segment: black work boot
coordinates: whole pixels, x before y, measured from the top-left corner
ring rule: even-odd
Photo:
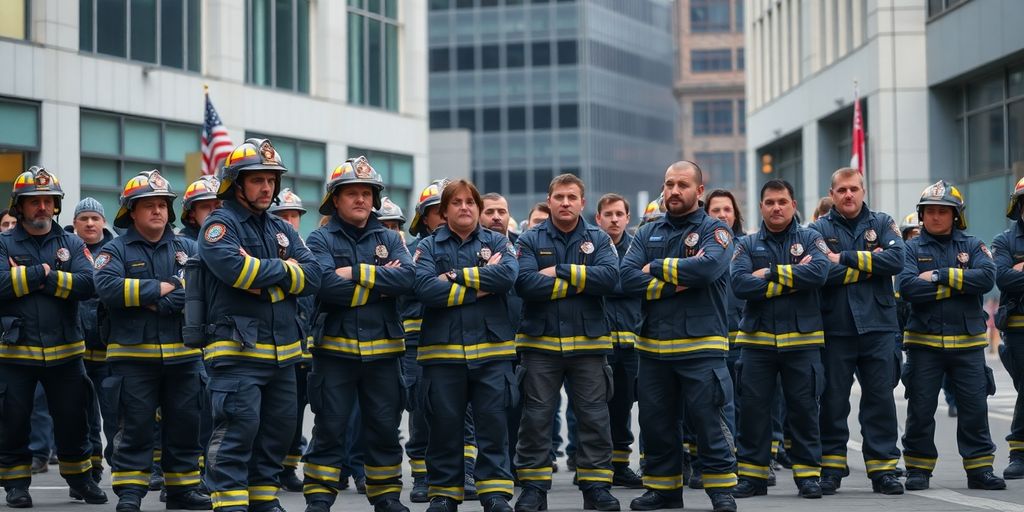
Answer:
[[[33,505],[32,499],[29,493],[28,489],[17,488],[6,489],[6,499],[7,505],[11,508],[31,508]]]
[[[303,489],[303,481],[298,477],[296,468],[285,467],[279,475],[279,479],[282,489],[288,492],[297,493],[301,493]]]
[[[712,503],[713,508],[713,512],[737,512],[737,506],[734,498],[730,492],[716,492],[710,494],[709,497]]]
[[[622,464],[614,466],[613,481],[613,486],[624,487],[634,489],[639,489],[643,488],[643,482],[642,477],[635,472],[626,464]]]
[[[547,496],[546,492],[531,486],[526,486],[523,490],[515,504],[514,509],[515,512],[535,512],[547,510]]]
[[[806,478],[797,482],[799,496],[803,498],[812,499],[822,498],[823,494],[822,488],[818,479],[816,478]]]
[[[909,469],[907,472],[907,476],[905,482],[905,489],[911,491],[915,491],[928,489],[929,487],[930,474],[926,471],[914,469]]]
[[[750,497],[767,495],[767,487],[766,482],[741,477],[733,490],[732,497],[741,499]]]
[[[201,493],[195,489],[189,489],[181,493],[168,494],[166,505],[166,510],[208,510],[212,509],[212,502],[209,495]]]
[[[115,512],[139,512],[141,508],[141,497],[133,492],[123,492],[121,495],[115,508]]]
[[[397,497],[387,497],[381,499],[374,503],[374,512],[409,512],[409,509],[403,504],[400,501]]]
[[[584,504],[582,509],[587,510],[610,511],[620,511],[620,502],[611,494],[607,488],[599,487],[583,491]]]
[[[474,500],[478,499],[477,488],[475,484],[475,479],[473,475],[469,473],[465,473],[464,480],[464,500]]]
[[[828,473],[823,473],[820,478],[819,484],[823,495],[834,495],[841,486],[841,478],[839,475]]]
[[[482,501],[483,511],[486,512],[513,512],[513,508],[505,497],[499,495],[497,496],[492,496],[488,497]]]
[[[428,492],[428,488],[425,476],[414,476],[412,488],[410,491],[409,498],[412,503],[425,503],[429,501]]]
[[[884,474],[872,480],[872,488],[873,492],[885,495],[900,495],[904,494],[904,488],[902,484],[894,474]]]
[[[702,469],[699,465],[693,465],[691,472],[688,485],[690,489],[703,489],[704,487]]]
[[[89,504],[102,504],[107,503],[108,499],[104,491],[94,482],[89,477],[85,482],[69,488],[69,495],[72,499],[79,500],[83,500]]]
[[[435,496],[430,500],[430,504],[426,510],[428,512],[456,512],[458,508],[458,504],[453,498],[442,496]]]
[[[990,469],[988,470],[968,477],[968,488],[971,489],[994,490],[1001,490],[1006,489],[1006,484],[1004,480],[994,475],[993,471]]]
[[[1004,471],[1003,478],[1009,480],[1020,479],[1024,479],[1024,458],[1011,458],[1010,463]]]
[[[648,490],[642,495],[632,500],[630,504],[630,509],[636,511],[647,511],[665,509],[679,509],[683,508],[683,499],[681,490],[677,492],[665,493],[655,490]]]

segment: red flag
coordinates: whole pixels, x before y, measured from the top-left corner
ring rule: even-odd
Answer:
[[[230,137],[219,116],[214,108],[207,92],[205,96],[205,118],[201,138],[201,145],[202,161],[201,170],[203,175],[214,175],[218,166],[229,154],[233,146]]]
[[[863,122],[859,94],[855,84],[855,96],[852,141],[852,154],[850,163],[850,167],[858,170],[862,175],[864,174],[865,152],[865,142]]]

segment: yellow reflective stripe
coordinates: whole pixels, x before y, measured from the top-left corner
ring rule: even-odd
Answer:
[[[468,444],[464,445],[464,458],[473,459],[477,458],[478,451],[476,446]]]
[[[823,467],[841,469],[846,469],[847,465],[847,457],[844,455],[823,455],[821,465]]]
[[[81,355],[85,353],[85,345],[83,340],[51,347],[43,347],[27,345],[0,344],[0,359],[10,359],[40,361],[53,361],[70,358]]]
[[[321,343],[314,348],[355,355],[372,356],[388,354],[398,352],[404,352],[405,347],[403,338],[387,339],[380,339],[361,341],[349,338],[330,336],[322,336]]]
[[[1008,319],[1008,328],[1024,328],[1024,315],[1010,315]]]
[[[566,280],[555,277],[551,296],[551,300],[554,300],[566,297],[568,293],[569,282]]]
[[[280,362],[301,357],[301,342],[297,341],[291,344],[278,346],[273,344],[256,343],[254,348],[247,348],[243,349],[237,341],[229,340],[224,340],[211,343],[204,350],[204,360],[210,360],[221,357],[236,357],[275,361]]]
[[[426,465],[424,459],[409,459],[410,468],[413,473],[426,473]]]
[[[479,267],[466,267],[462,269],[462,273],[465,286],[479,290],[480,288],[480,280]]]
[[[740,344],[767,346],[772,346],[780,348],[784,348],[807,345],[819,345],[824,344],[824,336],[823,331],[817,331],[806,333],[794,332],[777,334],[765,332],[750,332],[740,331],[737,335],[735,343]]]
[[[947,349],[963,349],[981,347],[987,347],[989,343],[986,332],[974,335],[935,335],[909,331],[904,332],[904,344],[915,345],[921,345],[934,348]]]
[[[124,280],[123,288],[124,301],[125,307],[136,307],[140,305],[140,295],[139,291],[140,283],[140,279],[134,279],[128,278]]]
[[[451,283],[451,287],[448,295],[447,306],[450,307],[461,305],[464,303],[466,292],[469,289],[465,286],[460,285],[456,283]]]
[[[501,493],[513,494],[514,490],[514,484],[512,480],[494,479],[496,480],[477,480],[476,485],[478,494],[492,493],[503,492]]]
[[[964,270],[959,268],[949,268],[949,279],[951,287],[958,290],[962,290],[963,288]]]
[[[682,488],[683,482],[683,478],[681,474],[668,476],[656,476],[645,473],[642,477],[644,486],[651,489],[662,490],[673,490]]]
[[[442,359],[465,360],[478,360],[492,357],[513,356],[517,353],[514,340],[508,341],[466,345],[460,344],[420,345],[417,352],[417,361],[425,361]]]
[[[636,334],[632,332],[626,331],[612,331],[611,335],[613,343],[620,345],[635,345],[637,338]]]
[[[302,493],[305,495],[316,494],[320,493],[336,495],[338,490],[329,487],[318,484],[304,484]]]
[[[847,268],[845,272],[843,284],[850,284],[858,281],[860,276],[860,271],[852,268]]]
[[[168,359],[199,355],[203,352],[199,349],[187,347],[182,343],[153,344],[130,344],[132,345],[112,343],[107,346],[107,359],[126,358],[159,358]]]
[[[401,485],[382,485],[367,483],[366,486],[366,497],[371,498],[390,493],[400,493],[402,489]]]
[[[904,460],[908,468],[925,469],[929,471],[933,470],[938,459],[932,458],[925,458],[909,456],[904,453]]]
[[[282,463],[283,466],[293,468],[297,467],[301,459],[301,455],[292,455],[290,454],[285,457]]]
[[[865,464],[868,475],[869,474],[880,471],[892,471],[896,469],[896,464],[898,463],[898,459],[889,459],[887,460],[865,460]]]
[[[769,470],[768,466],[763,466],[740,462],[738,465],[738,475],[762,479],[767,479],[769,475]]]
[[[783,292],[783,287],[781,284],[774,282],[770,281],[766,284],[768,285],[765,296],[767,298],[772,298],[781,295]]]
[[[778,276],[778,283],[784,286],[793,287],[793,282],[792,265],[776,265],[776,272]]]
[[[351,307],[356,307],[364,305],[368,302],[369,294],[369,290],[366,288],[358,284],[357,283],[354,287],[352,300],[350,304]]]
[[[78,461],[69,461],[58,459],[59,471],[61,475],[70,475],[83,473],[92,470],[92,464],[90,459],[88,458]]]
[[[738,482],[737,475],[734,473],[726,473],[722,474],[708,473],[704,472],[703,477],[705,488],[722,488],[735,486]]]
[[[250,502],[265,502],[274,500],[278,491],[278,488],[274,486],[251,486],[247,489]]]
[[[12,480],[31,477],[31,465],[19,465],[21,466],[0,467],[0,481],[5,480]]]
[[[943,285],[937,285],[935,300],[942,300],[951,297],[951,288]]]
[[[215,491],[210,494],[212,505],[214,509],[223,507],[236,506],[248,506],[249,502],[249,497],[248,490],[233,490],[231,491]]]
[[[869,251],[857,251],[858,267],[861,270],[867,273],[872,273],[873,258],[873,254]]]
[[[364,264],[359,264],[359,284],[368,289],[372,289],[375,285],[376,271],[376,265]]]
[[[197,485],[200,481],[200,474],[198,470],[179,473],[173,473],[165,472],[164,476],[166,486],[174,486]],[[147,481],[146,485],[148,485],[148,476]]]
[[[637,341],[636,348],[647,353],[660,354],[686,353],[701,350],[715,350],[728,351],[729,347],[729,341],[727,337],[723,336],[708,336],[704,337],[661,340],[637,336]]]
[[[572,350],[610,350],[612,347],[611,336],[603,336],[595,338],[583,336],[556,337],[536,336],[527,336],[523,334],[518,334],[516,341],[517,348],[532,348],[557,352]]]
[[[325,481],[335,481],[340,479],[341,469],[333,467],[314,464],[307,462],[303,465],[303,471],[304,475],[310,478]]]
[[[578,480],[582,481],[606,482],[608,483],[612,482],[613,472],[612,470],[593,468],[583,468],[577,467],[576,475]]]
[[[550,467],[538,468],[520,468],[516,470],[519,480],[530,481],[540,481],[551,480],[552,468]]]
[[[612,463],[628,463],[631,452],[630,450],[613,450],[612,455]]]
[[[148,487],[150,478],[150,472],[134,471],[114,471],[111,475],[111,482],[113,486],[133,485],[144,486]]]
[[[661,280],[667,283],[678,284],[678,268],[679,258],[664,258],[662,265],[662,276]]]
[[[792,470],[795,478],[819,477],[821,472],[820,467],[814,466],[794,464]]]
[[[994,460],[994,455],[979,456],[981,457],[967,458],[963,459],[963,466],[965,470],[969,470],[993,466]]]
[[[581,293],[585,287],[586,279],[586,265],[580,265],[572,264],[570,267],[570,277],[569,282]]]
[[[285,299],[285,294],[283,290],[278,286],[272,286],[267,289],[269,297],[272,303],[276,303],[281,301]]]
[[[660,298],[662,291],[666,284],[667,283],[663,281],[652,277],[647,287],[646,294],[646,299],[650,301]]]
[[[436,496],[452,498],[460,501],[464,499],[464,486],[447,487],[430,485],[428,487],[428,496],[432,498]]]
[[[1010,451],[1020,451],[1024,450],[1024,441],[1010,440],[1008,442]]]
[[[295,295],[301,293],[304,288],[305,284],[304,272],[301,266],[285,261],[285,267],[289,274],[291,282],[288,293]]]
[[[55,296],[59,298],[68,298],[72,290],[73,282],[73,274],[62,271],[57,271],[57,288],[55,291]]]
[[[418,318],[409,318],[403,320],[403,327],[406,333],[415,332],[420,332],[422,324],[422,319]]]
[[[382,480],[392,478],[399,478],[401,475],[401,465],[385,466],[376,466],[364,465],[364,471],[367,478],[374,480]]]
[[[249,256],[243,256],[243,263],[242,268],[232,287],[244,289],[248,289],[254,281],[260,265],[260,259]]]
[[[11,268],[11,278],[13,291],[16,297],[21,297],[28,294],[27,277],[27,267],[23,266],[16,266]]]

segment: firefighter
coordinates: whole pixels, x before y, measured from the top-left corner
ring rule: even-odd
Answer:
[[[198,240],[200,228],[210,213],[221,205],[221,200],[217,198],[219,183],[216,177],[211,175],[205,175],[194,181],[186,188],[182,198],[181,219],[183,226],[179,234],[194,240]]]
[[[56,176],[41,167],[33,167],[15,177],[9,207],[19,223],[0,237],[0,315],[0,401],[5,405],[0,421],[0,480],[6,491],[6,503],[13,508],[27,508],[33,506],[30,494],[32,456],[28,448],[33,397],[38,382],[43,387],[54,423],[54,430],[60,474],[70,486],[70,497],[92,504],[107,503],[107,496],[91,478],[92,447],[89,437],[88,410],[94,392],[82,362],[85,346],[77,314],[80,301],[93,297],[92,257],[81,238],[62,230],[55,220],[61,209],[62,189]]]
[[[1020,199],[1024,194],[1024,178],[1018,181],[1010,198],[1006,216],[1013,221],[1012,226],[996,237],[993,243],[993,253],[996,265],[996,283],[1000,290],[1000,307],[996,315],[997,327],[1004,333],[1003,343],[999,348],[1000,356],[1012,380],[1018,394],[1009,434],[1006,438],[1010,452],[1010,462],[1003,474],[1004,479],[1024,479],[1024,393],[1020,393],[1024,387],[1024,218]]]
[[[111,463],[113,489],[120,499],[115,509],[119,512],[139,511],[148,487],[153,462],[154,436],[153,420],[159,407],[162,421],[161,460],[168,508],[209,509],[211,504],[209,496],[196,490],[200,482],[199,461],[202,449],[199,437],[201,386],[201,350],[184,346],[181,336],[184,300],[183,268],[187,260],[197,252],[195,242],[172,231],[174,194],[166,179],[157,170],[142,172],[125,183],[113,226],[126,230],[124,235],[107,244],[96,258],[96,291],[108,313],[107,359],[112,374],[102,385],[117,404],[118,432]]]
[[[957,442],[970,489],[1005,489],[1005,481],[992,473],[995,447],[990,436],[987,412],[987,396],[995,393],[994,376],[985,363],[984,349],[989,345],[983,297],[994,285],[996,268],[989,250],[980,240],[964,233],[967,227],[963,196],[955,186],[941,180],[923,190],[917,208],[922,224],[921,235],[907,243],[904,268],[899,277],[900,296],[910,303],[912,310],[903,338],[909,364],[902,380],[907,388],[908,410],[903,443],[907,475],[905,486],[907,490],[926,490],[938,456],[934,441],[936,403],[943,376],[949,377],[959,408]]]

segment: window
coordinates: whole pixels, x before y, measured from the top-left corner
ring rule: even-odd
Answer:
[[[508,131],[521,131],[526,129],[526,107],[518,106],[520,107],[509,107],[507,113]]]
[[[174,203],[174,212],[180,212],[180,199],[185,187],[185,160],[187,154],[199,152],[200,126],[175,123],[159,120],[82,110],[80,119],[81,169],[81,195],[94,197],[101,202],[108,213],[108,223],[113,221],[112,213],[117,211],[119,195],[126,181],[140,172],[153,169],[159,170],[167,179],[178,196]]]
[[[731,135],[733,131],[733,102],[729,100],[715,100],[711,101],[693,101],[693,135]]]
[[[470,131],[476,131],[475,114],[475,110],[471,109],[460,109],[457,113],[457,127],[461,129],[466,129]]]
[[[348,94],[350,103],[360,105],[382,108],[386,110],[395,111],[399,110],[399,54],[397,0],[350,0],[348,14]],[[298,0],[305,3],[310,0]]]
[[[27,39],[29,22],[28,17],[28,0],[0,0],[0,10],[4,15],[0,20],[0,37],[16,39]]]
[[[501,109],[496,107],[492,107],[490,108],[484,108],[482,111],[483,131],[488,132],[501,131]]]
[[[704,183],[707,188],[715,188],[736,189],[741,177],[737,174],[736,157],[737,153],[730,151],[728,152],[698,152],[694,154],[694,158],[704,172]]]
[[[552,108],[548,105],[537,105],[533,107],[533,127],[535,130],[546,129],[550,129],[552,126]]]
[[[246,81],[252,84],[309,93],[309,0],[248,0],[246,4]],[[362,35],[358,28],[352,26],[351,16],[349,20],[350,55],[350,80],[353,72],[351,59],[353,51],[362,48],[353,39],[356,33]]]
[[[501,183],[502,181],[502,174],[500,170],[488,170],[482,172],[482,180],[478,180],[478,183],[483,187],[480,189],[486,193],[494,192],[499,193],[503,192]]]
[[[928,0],[928,13],[929,17],[933,17],[943,13],[965,2],[967,0]]]
[[[511,68],[522,68],[525,64],[525,45],[522,43],[506,44],[506,67]]]
[[[740,134],[745,134],[745,100],[738,100],[737,104],[737,108],[738,128]]]
[[[291,188],[302,200],[307,213],[301,217],[299,233],[304,237],[316,229],[319,223],[319,216],[315,214],[323,195],[325,180],[329,167],[326,161],[326,146],[322,143],[307,141],[272,135],[247,132],[245,138],[269,138],[281,157],[282,163],[288,171],[281,179],[281,188]]]
[[[539,67],[550,66],[551,62],[551,47],[550,42],[545,41],[543,42],[534,42],[531,49],[532,55],[532,66]]]
[[[510,194],[523,194],[527,193],[527,172],[523,169],[509,169],[508,174],[509,183],[508,192]]]
[[[730,12],[730,0],[691,0],[690,5],[690,32],[729,32],[731,27]]]
[[[449,110],[431,110],[430,112],[429,125],[431,129],[446,129],[451,128],[451,114]]]
[[[736,70],[745,70],[745,48],[736,48]]]
[[[744,0],[736,0],[735,3],[734,13],[735,23],[735,32],[744,32]]]
[[[495,44],[493,45],[484,45],[481,49],[481,69],[496,69],[500,67],[500,46]]]
[[[578,127],[578,108],[577,104],[562,104],[558,106],[559,124],[559,128],[574,128]]]
[[[961,146],[966,154],[966,175],[971,178],[992,173],[1005,173],[1024,165],[1024,100],[1021,96],[1024,91],[1021,84],[1024,79],[1024,67],[1019,66],[977,79],[961,88],[961,103],[963,111],[956,121],[963,137]]]
[[[444,72],[450,70],[450,55],[449,48],[445,47],[446,48],[436,48],[430,49],[429,60],[430,72]]]
[[[201,26],[200,22],[201,2],[197,0],[79,0],[79,45],[81,51],[99,53],[157,65],[199,72],[200,68],[200,55]],[[4,31],[4,22],[0,22],[0,36]],[[0,6],[11,1],[0,0]]]
[[[713,50],[691,50],[691,71],[695,73],[704,72],[732,71],[732,53],[730,49],[715,49]]]
[[[547,194],[550,183],[554,177],[553,170],[549,168],[542,168],[533,170],[533,178],[534,184],[533,191],[537,194]]]
[[[459,9],[465,9],[474,7],[474,0],[455,0],[456,6]]]
[[[7,208],[14,178],[37,161],[36,157],[40,147],[39,103],[0,98],[0,200],[1,208]]]
[[[456,48],[456,57],[457,69],[461,71],[472,70],[475,68],[475,47],[469,46],[465,46]]]
[[[429,0],[429,10],[442,10],[449,9],[450,7],[451,0]]]
[[[557,42],[557,57],[559,65],[573,65],[577,63],[577,44],[575,40],[564,40]]]

